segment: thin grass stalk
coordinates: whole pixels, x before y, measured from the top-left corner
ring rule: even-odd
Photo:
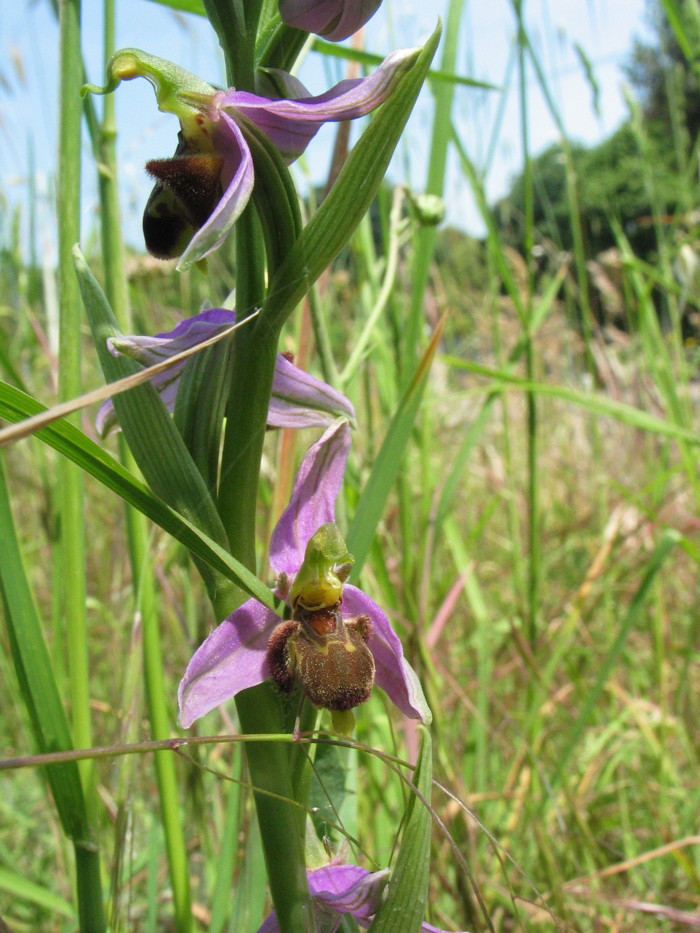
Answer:
[[[345,367],[335,383],[340,389],[350,381],[364,356],[374,331],[386,307],[396,283],[398,268],[400,237],[403,227],[401,212],[404,194],[400,187],[395,187],[390,216],[386,266],[380,289],[366,318],[359,336],[355,342]]]
[[[211,903],[211,912],[208,933],[223,933],[231,908],[231,880],[234,874],[239,845],[241,805],[241,783],[243,779],[242,756],[235,757],[232,781],[228,789],[223,828],[219,837],[220,843],[215,872],[215,878],[210,899]]]
[[[534,193],[528,129],[529,114],[526,63],[527,38],[523,16],[524,0],[513,0],[518,26],[518,65],[521,126],[521,141],[524,162],[523,175],[524,207],[523,248],[527,274],[527,288],[525,298],[525,317],[523,321],[525,346],[525,366],[528,380],[535,380],[535,359],[530,324],[534,286],[533,248],[534,244]],[[534,650],[537,639],[537,623],[540,569],[539,522],[538,446],[537,441],[538,414],[536,396],[529,391],[526,395],[527,425],[527,492],[529,521],[528,532],[527,635],[530,648]]]
[[[60,120],[58,193],[59,279],[59,396],[62,401],[78,395],[81,390],[80,361],[80,298],[70,250],[80,237],[80,153],[81,109],[78,91],[82,77],[82,65],[80,55],[80,3],[76,0],[63,0],[60,4]],[[59,494],[61,506],[61,541],[63,588],[63,603],[68,637],[74,738],[79,745],[86,747],[93,743],[89,707],[89,673],[85,605],[85,558],[83,516],[83,485],[80,471],[61,458],[59,470]],[[80,769],[87,788],[92,782],[90,764]]]
[[[424,319],[424,300],[435,246],[436,230],[435,226],[421,226],[416,233],[412,272],[411,305],[406,328],[400,370],[402,380],[401,387],[405,389],[414,372],[419,353],[418,346]],[[435,100],[434,120],[430,137],[432,139],[425,190],[428,195],[443,196],[447,157],[450,136],[451,112],[454,95],[454,85],[450,82],[435,82],[432,89]],[[464,0],[449,0],[440,70],[450,74],[455,72],[458,48],[460,22],[464,6]]]
[[[143,514],[127,504],[126,509],[128,543],[135,598],[141,619],[145,689],[152,736],[157,739],[167,738],[172,732],[171,710],[163,670],[163,657],[153,575],[148,528]],[[102,244],[107,298],[121,327],[129,333],[131,318],[119,206],[116,151],[115,99],[113,95],[105,95],[99,143],[100,162],[99,181]],[[164,831],[176,926],[179,933],[190,933],[192,926],[191,898],[185,838],[179,801],[174,759],[167,752],[154,756],[162,823]],[[104,57],[107,62],[114,50],[115,10],[114,0],[104,0]],[[134,462],[126,444],[121,437],[120,450],[122,461],[133,471]]]
[[[399,376],[397,387],[399,394],[406,390],[415,371],[420,355],[421,336],[425,323],[425,294],[428,284],[436,240],[436,226],[424,225],[417,229],[414,239],[410,309],[400,343],[400,348],[396,363]],[[447,158],[450,136],[451,113],[454,96],[454,85],[450,82],[440,82],[433,85],[435,104],[425,194],[441,197],[444,191]],[[417,568],[423,564],[423,548],[415,548],[419,538],[415,533],[414,511],[411,507],[414,492],[402,472],[397,479],[403,556],[402,567],[405,592],[410,592]],[[440,70],[453,74],[456,68],[460,23],[464,5],[463,0],[449,0]],[[386,249],[391,250],[391,239]],[[375,306],[379,306],[379,296]]]
[[[564,122],[547,83],[541,64],[530,42],[527,33],[523,32],[523,39],[527,46],[530,61],[535,71],[539,87],[547,104],[548,109],[560,132],[560,143],[565,160],[567,200],[569,209],[576,274],[587,365],[592,369],[594,365],[590,350],[594,325],[594,319],[590,303],[588,275],[586,267],[585,249],[577,180],[572,149],[565,129]]]
[[[59,302],[59,395],[61,400],[80,395],[80,296],[72,262],[71,250],[80,237],[80,197],[81,121],[82,109],[79,94],[82,78],[82,62],[80,48],[80,0],[61,0],[59,8],[60,75],[59,90],[58,250]],[[92,745],[86,605],[84,509],[82,472],[65,458],[60,458],[58,467],[61,525],[60,543],[63,602],[70,670],[73,739],[79,748]],[[75,845],[78,908],[82,933],[98,933],[105,929],[99,850]],[[84,761],[79,764],[88,822],[94,827],[97,811],[94,762]]]

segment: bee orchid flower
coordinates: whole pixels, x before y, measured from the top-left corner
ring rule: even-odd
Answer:
[[[334,524],[335,502],[340,488],[350,445],[350,432],[347,420],[339,419],[309,448],[299,468],[290,502],[277,524],[270,543],[270,563],[277,576],[276,594],[286,603],[291,618],[286,618],[251,598],[216,627],[191,658],[179,688],[180,722],[186,727],[239,692],[271,678],[285,691],[298,681],[313,703],[343,714],[368,697],[374,683],[381,688],[405,715],[428,723],[432,719],[417,676],[404,657],[401,643],[383,610],[363,591],[345,582],[351,559]]]
[[[367,114],[384,102],[420,52],[416,49],[397,51],[388,56],[371,76],[343,81],[319,96],[312,96],[295,77],[270,68],[261,76],[272,97],[235,89],[220,90],[170,62],[136,49],[118,51],[108,62],[106,86],[85,85],[82,92],[109,93],[122,81],[144,76],[154,86],[159,109],[176,115],[181,125],[174,157],[150,160],[145,167],[156,183],[144,213],[144,234],[148,251],[160,258],[180,257],[178,267],[182,270],[219,248],[250,199],[254,183],[254,161],[245,136],[246,126],[252,123],[276,147],[288,164],[300,156],[324,122],[350,120]]]

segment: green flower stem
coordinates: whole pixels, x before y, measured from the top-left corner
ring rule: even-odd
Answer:
[[[157,739],[167,738],[172,733],[172,718],[163,672],[163,661],[147,524],[144,516],[134,508],[126,506],[128,544],[133,576],[135,597],[140,613],[143,644],[145,691],[152,736]],[[106,95],[103,99],[103,116],[99,144],[99,181],[102,247],[105,272],[105,289],[107,298],[122,329],[129,333],[131,318],[120,217],[117,180],[116,135],[114,116],[115,95]],[[187,856],[179,802],[174,758],[165,751],[154,756],[162,822],[164,830],[177,933],[191,933],[193,926]],[[104,57],[107,62],[114,50],[114,0],[104,0]],[[134,463],[122,434],[120,439],[121,459],[132,470]]]
[[[80,155],[82,107],[79,91],[82,80],[82,62],[80,50],[80,0],[61,0],[59,5],[60,67],[59,105],[60,109],[58,193],[59,283],[59,393],[62,400],[80,394],[80,296],[73,266],[71,250],[80,237]],[[58,465],[61,525],[61,569],[71,689],[72,727],[73,739],[78,746],[89,747],[92,743],[86,613],[85,550],[82,472],[65,458],[61,458]],[[77,895],[81,929],[87,933],[100,933],[105,927],[99,854],[96,847],[87,848],[76,844]],[[82,761],[79,766],[88,823],[95,826],[97,802],[93,761]]]
[[[226,61],[228,83],[240,89],[254,90],[254,57],[258,23],[263,0],[203,0],[203,6],[216,33]]]
[[[278,329],[270,329],[264,318],[238,330],[234,340],[234,360],[221,467],[219,510],[233,556],[254,571],[256,567],[256,511],[260,465],[279,337]],[[272,742],[268,745],[246,745],[247,760],[253,786],[264,793],[255,793],[256,808],[272,897],[283,933],[304,933],[307,929],[308,892],[304,854],[304,834],[295,800],[289,748]],[[254,209],[250,206],[239,220],[236,232],[237,260],[237,305],[241,319],[263,303],[265,288],[265,255],[261,227]],[[236,701],[242,733],[280,733],[288,729],[279,693],[269,682],[239,694]],[[215,602],[217,618],[225,618],[247,595],[240,591],[221,595]]]
[[[305,865],[304,840],[304,811],[294,805],[294,789],[289,748],[277,742],[246,744],[246,756],[253,786],[264,793],[255,793],[256,807],[271,894],[282,933],[305,933],[309,929],[307,912],[308,892]],[[283,732],[287,726],[276,687],[270,681],[239,694],[236,701],[240,724],[244,734],[264,731],[272,734]]]
[[[304,31],[290,27],[283,23],[279,23],[272,34],[267,39],[261,53],[259,63],[261,67],[276,68],[287,71],[291,71],[305,45],[309,40],[309,34]]]

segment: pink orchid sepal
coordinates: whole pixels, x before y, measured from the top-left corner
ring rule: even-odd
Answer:
[[[353,427],[356,422],[354,408],[348,399],[340,392],[296,366],[282,354],[278,353],[268,414],[268,426],[275,428],[327,427],[340,417],[347,419]],[[107,345],[113,356],[123,355],[131,358],[144,367],[152,366],[206,341],[231,328],[236,320],[235,311],[217,308],[207,310],[180,322],[173,330],[155,335],[126,335],[108,338]],[[169,411],[173,412],[182,374],[189,359],[183,359],[151,380]],[[96,420],[97,430],[102,437],[119,427],[112,401],[108,400],[100,407]]]

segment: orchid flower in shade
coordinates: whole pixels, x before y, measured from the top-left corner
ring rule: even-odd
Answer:
[[[144,234],[148,251],[160,258],[181,257],[177,268],[184,269],[218,248],[247,204],[254,184],[254,165],[244,131],[250,123],[263,132],[289,164],[301,155],[322,124],[329,121],[344,121],[366,115],[383,103],[418,55],[418,48],[394,52],[367,78],[342,81],[322,95],[312,96],[296,78],[271,68],[260,77],[272,94],[266,96],[236,89],[220,90],[173,64],[136,49],[126,49],[116,53],[107,65],[107,84],[102,88],[86,84],[84,92],[109,93],[122,81],[144,76],[153,84],[160,110],[175,114],[180,122],[179,140],[174,157],[149,161],[145,168],[157,182],[144,212]]]
[[[278,353],[268,414],[268,426],[275,428],[327,427],[339,417],[345,417],[354,427],[355,415],[353,406],[345,396],[322,381],[301,370],[283,355]],[[107,338],[111,354],[128,356],[145,367],[160,363],[204,342],[229,329],[236,321],[235,312],[224,309],[209,309],[181,322],[171,331],[150,336],[128,335]],[[169,411],[173,412],[182,373],[190,358],[185,358],[154,376],[151,380]],[[108,400],[99,408],[95,426],[102,437],[119,426],[112,401]]]
[[[374,14],[381,4],[381,0],[279,0],[279,10],[282,20],[289,26],[319,35],[331,41],[341,41],[359,30]]]
[[[367,929],[381,906],[384,889],[391,878],[389,870],[371,872],[354,864],[331,864],[306,871],[315,922],[314,929],[328,933],[335,933],[345,913],[354,917],[360,927]],[[281,933],[274,911],[264,921],[256,933]],[[420,933],[443,933],[439,928],[423,922]]]
[[[180,722],[186,727],[239,692],[273,677],[284,690],[298,678],[308,696],[311,692],[315,703],[342,713],[368,697],[372,683],[367,684],[368,671],[374,667],[373,680],[405,715],[429,723],[432,717],[416,675],[404,657],[401,643],[381,608],[360,589],[345,583],[349,560],[334,523],[334,506],[342,481],[350,444],[350,431],[346,420],[334,422],[307,452],[297,474],[290,502],[277,524],[270,543],[270,562],[279,579],[276,594],[290,605],[292,618],[287,620],[254,599],[247,601],[216,627],[191,658],[179,688]],[[339,660],[362,655],[349,675]],[[317,674],[322,655],[330,657],[329,666]]]

